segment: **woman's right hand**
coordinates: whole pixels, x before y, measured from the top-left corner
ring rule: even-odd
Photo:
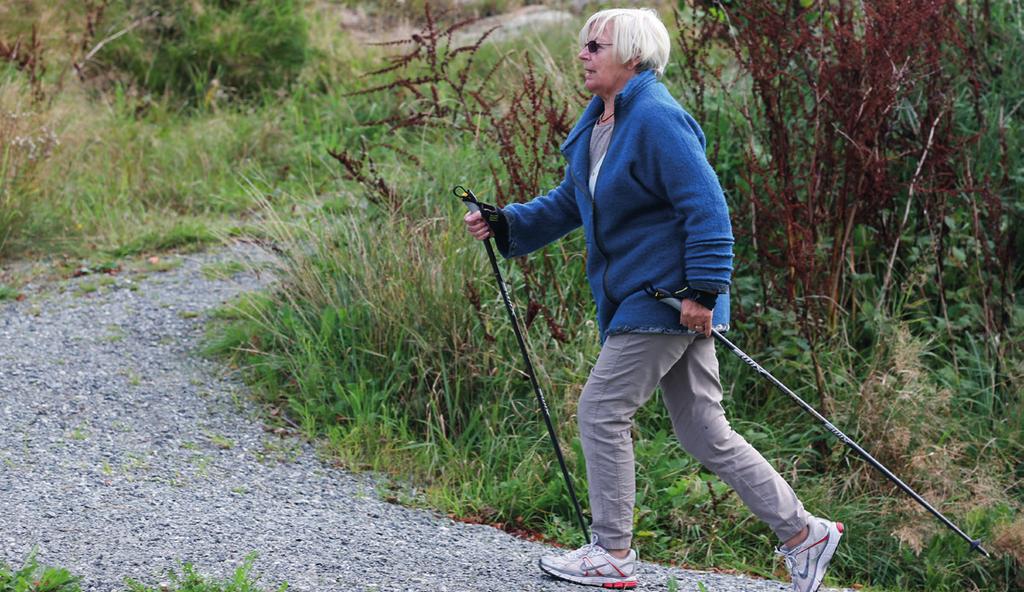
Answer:
[[[485,240],[493,235],[492,231],[487,223],[483,218],[479,211],[468,212],[464,217],[464,221],[467,229],[473,237],[479,240]]]

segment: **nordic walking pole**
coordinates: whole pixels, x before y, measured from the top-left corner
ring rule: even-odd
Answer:
[[[718,330],[712,329],[712,335],[760,375],[766,378],[825,426],[829,431],[868,462],[954,532],[970,543],[971,549],[977,551],[986,557],[992,556],[981,546],[981,539],[972,539],[953,523],[866,451],[843,433],[813,408],[725,337]],[[677,310],[681,310],[681,301],[665,291],[650,286],[646,291],[652,296]]]
[[[522,355],[528,376],[536,395],[550,438],[573,504],[578,521],[586,542],[590,541],[589,532],[569,473],[562,452],[550,415],[547,404],[537,379],[532,363],[527,350],[525,339],[520,329],[518,319],[499,268],[490,238],[483,241],[502,297]],[[471,191],[461,186],[456,186],[453,190],[454,194],[462,200],[464,204],[471,212],[480,211],[478,200]]]

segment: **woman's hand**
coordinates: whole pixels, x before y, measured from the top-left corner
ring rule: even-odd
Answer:
[[[685,326],[689,329],[698,333],[702,333],[707,337],[711,337],[712,323],[712,312],[713,311],[690,299],[683,299],[680,312],[680,324]]]
[[[467,212],[464,218],[467,230],[478,240],[485,240],[493,235],[488,224],[483,218],[479,211]]]

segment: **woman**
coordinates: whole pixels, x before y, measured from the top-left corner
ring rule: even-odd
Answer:
[[[797,592],[817,591],[842,533],[842,525],[807,514],[793,490],[754,448],[731,429],[721,405],[722,395],[711,328],[728,329],[733,236],[723,192],[704,154],[705,142],[701,129],[657,80],[667,63],[670,45],[668,32],[652,9],[613,9],[593,14],[579,35],[585,87],[595,96],[561,147],[568,164],[563,182],[545,196],[498,210],[489,206],[464,218],[469,232],[479,240],[494,236],[504,257],[521,256],[540,248],[582,225],[588,250],[587,275],[596,304],[603,347],[579,400],[578,421],[587,470],[594,539],[591,543],[565,555],[541,557],[540,569],[557,578],[601,587],[628,588],[636,586],[637,554],[630,548],[635,486],[633,447],[630,432],[633,417],[660,383],[676,434],[683,448],[735,489],[745,504],[777,534]],[[679,315],[644,292],[646,285],[676,290],[684,303]]]

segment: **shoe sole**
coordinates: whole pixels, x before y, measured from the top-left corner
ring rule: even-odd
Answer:
[[[605,588],[606,589],[633,589],[637,587],[638,583],[635,577],[626,580],[596,576],[572,576],[555,572],[546,568],[542,562],[538,559],[538,567],[545,573],[555,578],[583,585]]]
[[[811,592],[818,592],[822,585],[825,573],[844,533],[844,526],[842,522],[835,522],[835,528],[839,535],[830,538],[815,567],[815,585]]]

